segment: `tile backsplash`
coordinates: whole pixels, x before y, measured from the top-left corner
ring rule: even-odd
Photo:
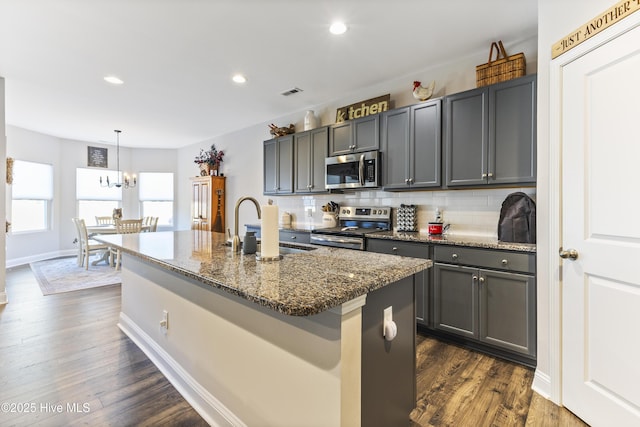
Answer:
[[[273,197],[274,202],[279,206],[281,215],[285,210],[292,215],[292,226],[301,229],[314,229],[322,226],[322,206],[333,200],[341,206],[389,206],[396,209],[402,204],[417,205],[418,227],[421,232],[427,232],[428,223],[436,218],[436,209],[440,209],[444,222],[451,224],[448,234],[458,234],[497,237],[497,227],[502,203],[509,194],[520,191],[526,193],[535,200],[535,188],[526,188],[513,188],[458,190],[405,192],[363,191],[341,194]],[[395,229],[395,209],[393,219]]]

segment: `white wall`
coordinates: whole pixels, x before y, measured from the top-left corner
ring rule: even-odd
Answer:
[[[561,376],[560,367],[561,355],[551,341],[560,335],[560,325],[552,320],[559,315],[549,311],[549,299],[555,283],[549,283],[548,277],[557,275],[557,263],[552,265],[546,254],[557,254],[558,248],[550,247],[549,240],[550,218],[559,218],[559,212],[551,212],[550,202],[560,189],[550,187],[548,179],[550,168],[548,157],[550,152],[560,148],[550,146],[549,129],[550,89],[549,74],[551,59],[551,46],[580,26],[615,4],[613,0],[539,0],[538,5],[538,150],[538,181],[537,206],[539,214],[537,221],[538,229],[537,256],[538,350],[536,376],[533,387],[541,394],[552,398],[556,403],[560,403],[560,388]]]

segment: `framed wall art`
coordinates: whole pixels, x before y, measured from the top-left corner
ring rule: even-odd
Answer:
[[[94,147],[88,146],[88,166],[91,167],[108,168],[108,148]]]

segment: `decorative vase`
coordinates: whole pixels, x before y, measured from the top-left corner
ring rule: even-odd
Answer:
[[[203,176],[209,176],[210,174],[210,165],[207,163],[200,163],[199,165],[200,171],[200,175]]]
[[[304,120],[304,129],[305,131],[313,129],[317,126],[317,120],[315,115],[314,114],[313,110],[308,110],[305,115]]]

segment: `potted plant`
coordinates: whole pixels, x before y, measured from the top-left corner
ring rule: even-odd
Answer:
[[[195,157],[194,162],[199,165],[200,169],[200,175],[205,176],[209,175],[213,171],[218,171],[220,163],[223,161],[224,153],[222,150],[218,151],[215,146],[215,144],[212,144],[209,150],[200,149],[200,153]]]

